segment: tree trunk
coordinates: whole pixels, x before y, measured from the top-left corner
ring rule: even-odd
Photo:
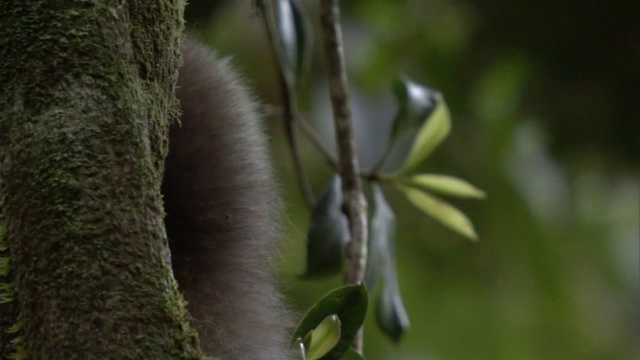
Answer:
[[[179,112],[174,95],[184,0],[115,1],[77,0],[15,0],[0,3],[0,222],[6,223],[6,243],[9,249],[0,265],[0,303],[0,326],[6,327],[10,316],[20,337],[10,345],[0,343],[0,350],[8,350],[35,359],[180,359],[201,357],[195,333],[189,324],[183,302],[171,273],[170,258],[164,228],[160,186],[167,143],[167,125]]]

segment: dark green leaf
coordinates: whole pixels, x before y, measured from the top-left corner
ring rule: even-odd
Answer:
[[[399,151],[398,155],[405,158],[400,171],[405,172],[413,168],[425,159],[448,135],[450,128],[450,117],[448,109],[441,94],[436,91],[405,78],[394,81],[394,91],[399,103],[399,110],[394,120],[389,148],[380,162],[379,167],[383,164],[386,156],[390,154],[392,149]]]
[[[399,341],[402,335],[409,328],[409,321],[400,296],[396,270],[395,249],[395,238],[396,224],[395,215],[385,198],[380,186],[376,183],[372,183],[373,202],[375,207],[371,223],[371,234],[367,267],[365,275],[365,282],[370,293],[374,293],[374,287],[378,281],[381,273],[383,278],[383,288],[376,303],[377,322],[380,329],[395,342]]]
[[[389,272],[385,277],[385,284],[380,298],[377,303],[376,310],[376,318],[378,325],[383,331],[388,336],[396,343],[399,341],[404,333],[410,326],[409,320],[400,295],[395,265],[387,268]]]
[[[436,98],[436,92],[424,86],[418,84],[406,78],[399,78],[394,81],[393,89],[399,103],[399,111],[394,120],[391,136],[393,140],[397,139],[401,134],[408,131],[415,132],[424,124],[436,107],[437,103]]]
[[[280,66],[282,71],[297,77],[307,69],[310,57],[310,49],[311,31],[309,31],[309,20],[304,8],[300,6],[296,0],[262,0],[257,2],[267,27],[269,38],[280,60]]]
[[[325,189],[315,208],[312,213],[310,225],[307,237],[307,266],[302,278],[309,278],[329,276],[340,272],[343,259],[343,250],[349,240],[349,232],[348,223],[346,218],[342,211],[342,195],[341,182],[339,176],[334,176],[331,182]]]
[[[395,236],[396,226],[395,215],[392,208],[388,204],[380,187],[376,182],[371,184],[373,196],[374,211],[370,227],[370,237],[368,249],[368,253],[367,266],[365,274],[365,284],[371,295],[374,291],[374,288],[378,282],[380,274],[389,264],[389,257],[394,255],[389,253]]]
[[[349,348],[341,360],[365,360],[365,358],[360,354],[356,352],[353,348]]]
[[[293,338],[296,339],[301,338],[314,329],[328,316],[335,314],[340,319],[341,325],[341,335],[340,340],[336,346],[326,355],[321,359],[325,360],[340,359],[350,347],[365,318],[368,304],[368,296],[364,285],[349,285],[335,289],[326,295],[308,311],[295,330]]]
[[[395,230],[396,226],[395,215],[385,198],[379,184],[372,183],[372,190],[375,209],[371,224],[371,238],[367,268],[365,279],[367,285],[372,293],[381,271],[383,274],[383,288],[377,303],[376,312],[378,325],[382,331],[394,341],[398,342],[402,335],[409,328],[409,321],[401,299],[396,271],[395,248]]]

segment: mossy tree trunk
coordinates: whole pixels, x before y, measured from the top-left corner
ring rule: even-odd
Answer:
[[[200,358],[196,337],[188,322],[183,302],[171,273],[170,258],[164,229],[162,201],[159,190],[167,144],[167,124],[177,116],[177,102],[173,94],[177,72],[184,0],[119,1],[115,0],[18,0],[1,2],[0,10],[0,213],[4,213],[10,267],[15,280],[14,300],[20,311],[15,324],[23,336],[13,350],[34,359],[137,359]],[[7,325],[6,314],[1,314],[1,325]]]

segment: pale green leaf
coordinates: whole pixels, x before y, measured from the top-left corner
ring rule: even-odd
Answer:
[[[399,185],[399,189],[405,194],[406,198],[418,208],[451,229],[472,240],[477,240],[477,235],[470,220],[458,209],[434,196],[415,188],[412,188]]]
[[[406,172],[412,169],[423,161],[449,134],[451,126],[450,114],[447,106],[442,96],[438,95],[436,108],[430,115],[428,119],[420,129],[412,145],[407,158],[400,172]]]
[[[315,329],[310,332],[311,336],[310,342],[306,354],[306,358],[309,360],[313,360],[318,359],[327,354],[332,349],[333,349],[340,339],[341,335],[341,324],[338,316],[334,314],[326,317]]]
[[[339,360],[352,344],[354,339],[364,320],[368,306],[368,295],[365,286],[361,284],[359,285],[348,285],[333,290],[327,294],[309,309],[294,331],[293,339],[297,339],[307,334],[318,326],[327,316],[335,314],[340,319],[341,327],[341,333],[339,342],[323,357],[323,360]]]
[[[439,193],[452,196],[466,198],[475,198],[482,199],[486,197],[486,193],[464,180],[452,176],[431,174],[421,174],[412,176],[408,179],[410,184],[426,188]]]

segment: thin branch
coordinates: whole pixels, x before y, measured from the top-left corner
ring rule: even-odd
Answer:
[[[283,46],[275,19],[275,15],[273,5],[270,1],[256,1],[257,7],[263,11],[262,15],[277,65],[283,104],[283,116],[287,140],[293,160],[297,179],[303,198],[309,211],[315,207],[315,200],[308,181],[305,174],[301,159],[301,154],[297,139],[295,135],[296,118],[298,114],[297,98],[295,88],[295,80],[292,72],[286,60]]]
[[[315,206],[315,200],[302,165],[301,154],[297,139],[295,135],[295,131],[297,108],[297,100],[292,83],[286,77],[281,65],[279,68],[279,74],[284,110],[283,115],[285,126],[285,132],[292,156],[298,184],[307,208],[311,211]]]
[[[338,167],[337,159],[330,149],[326,145],[324,141],[309,122],[302,116],[298,113],[294,118],[301,132],[312,144],[333,170],[337,171]],[[280,107],[271,105],[265,105],[263,108],[263,112],[267,114],[267,116],[280,117],[284,116]]]
[[[339,5],[338,0],[321,0],[321,23],[323,36],[326,65],[329,73],[329,85],[336,131],[336,139],[338,147],[339,169],[342,183],[344,202],[343,206],[349,220],[351,240],[346,252],[346,256],[349,263],[344,275],[346,284],[358,284],[363,281],[366,264],[368,231],[367,218],[367,202],[362,190],[362,182],[359,176],[359,168],[351,115],[349,90],[344,58],[342,36],[339,21]],[[357,352],[362,353],[363,340],[361,328],[354,341],[353,347]]]
[[[325,144],[325,143],[310,124],[306,120],[299,116],[296,116],[297,121],[300,126],[300,129],[303,135],[308,138],[311,142],[322,155],[328,163],[334,170],[338,170],[338,162],[336,158],[329,148]]]

